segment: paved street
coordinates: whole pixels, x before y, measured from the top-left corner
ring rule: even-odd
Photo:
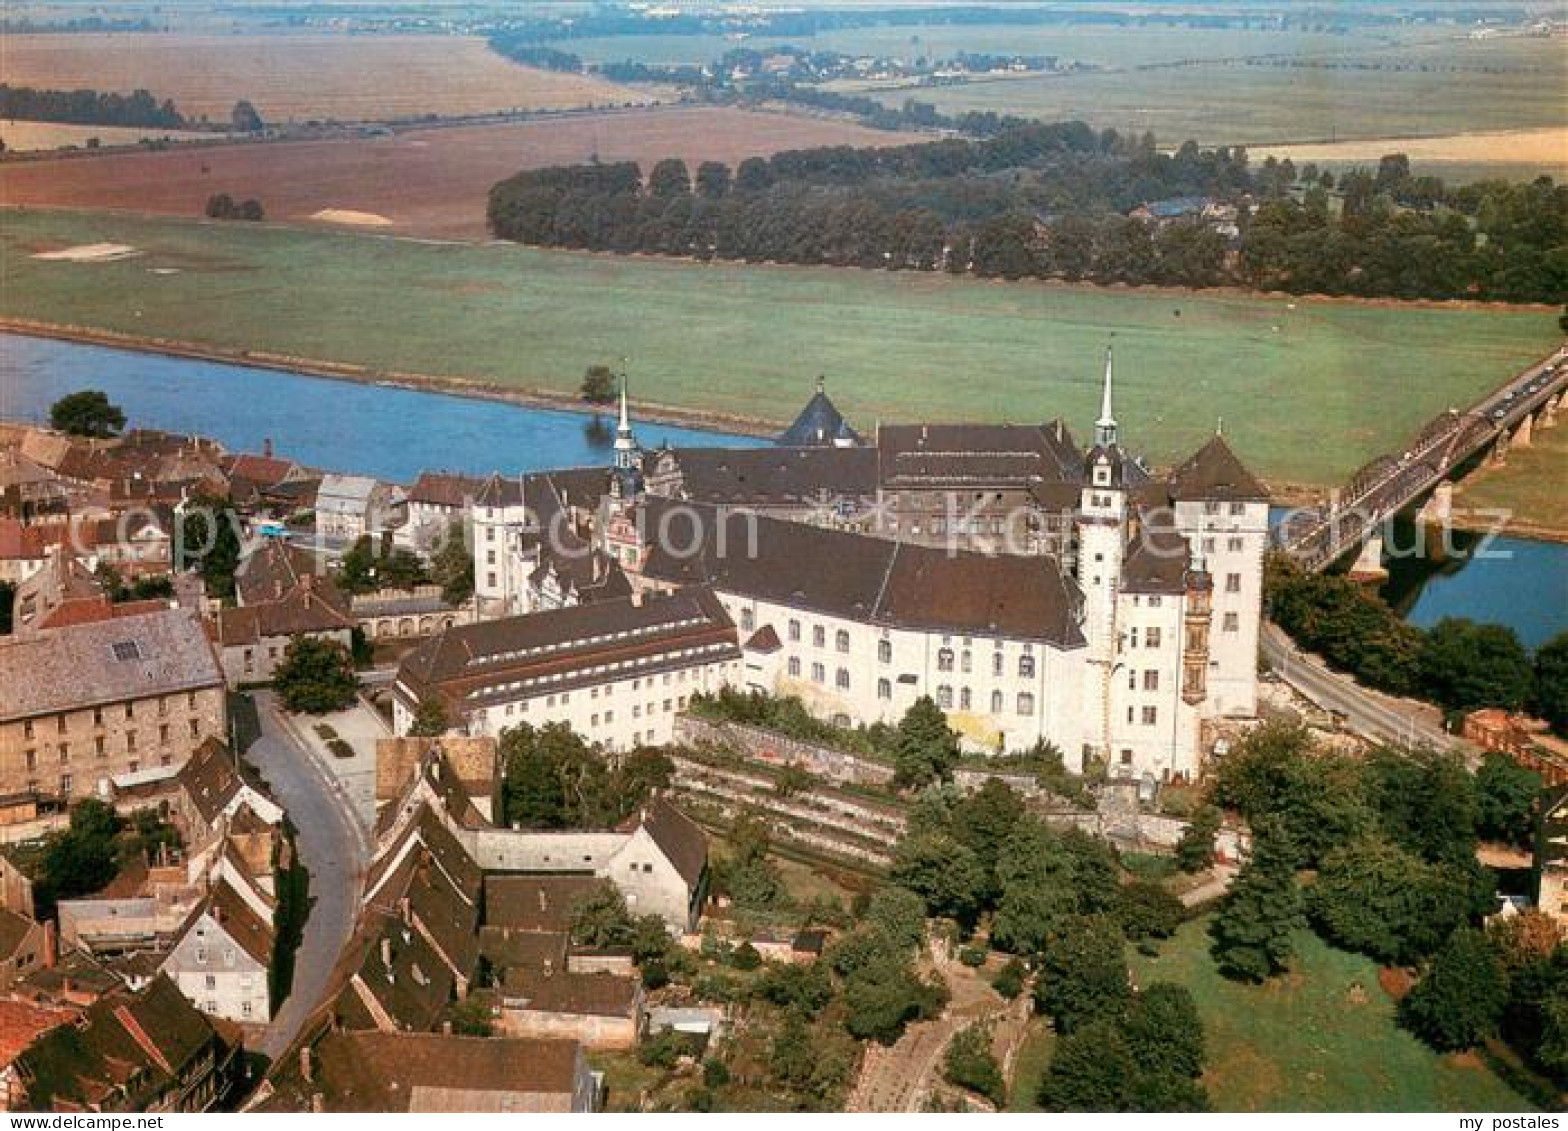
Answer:
[[[1362,687],[1349,677],[1332,671],[1315,655],[1303,651],[1293,644],[1282,630],[1270,622],[1264,622],[1261,638],[1261,650],[1273,669],[1288,683],[1324,709],[1342,712],[1350,729],[1375,739],[1407,745],[1427,744],[1440,749],[1455,744],[1456,739],[1442,730],[1433,710],[1397,700]]]
[[[310,876],[309,893],[312,903],[296,959],[292,990],[266,1032],[259,1051],[274,1058],[285,1049],[326,994],[327,980],[353,930],[368,843],[340,789],[301,744],[269,692],[255,694],[261,734],[247,753],[287,812],[296,831],[296,844]]]

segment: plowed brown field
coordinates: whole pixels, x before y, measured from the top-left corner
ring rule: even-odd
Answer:
[[[361,213],[391,221],[377,230],[398,234],[457,239],[483,238],[486,194],[494,182],[523,168],[587,161],[595,153],[604,161],[638,160],[646,171],[659,157],[680,156],[693,167],[701,160],[721,160],[733,166],[745,157],[819,145],[889,145],[910,142],[913,137],[844,123],[730,109],[673,107],[500,124],[411,130],[391,136],[325,141],[263,143],[61,158],[0,164],[0,204],[118,210],[197,216],[215,192],[260,199],[269,219],[320,223],[317,213]]]

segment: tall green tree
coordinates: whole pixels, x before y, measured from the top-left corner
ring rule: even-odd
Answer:
[[[1213,864],[1216,838],[1224,816],[1216,806],[1202,803],[1193,813],[1177,844],[1176,855],[1178,865],[1183,872],[1191,874],[1205,870]]]
[[[1312,919],[1326,938],[1342,948],[1362,952],[1384,963],[1411,964],[1431,955],[1471,914],[1476,901],[1470,888],[1475,876],[1461,864],[1432,864],[1382,837],[1363,837],[1326,855],[1308,897]]]
[[[1041,1083],[1037,1098],[1043,1110],[1059,1112],[1118,1112],[1127,1110],[1131,1082],[1138,1075],[1138,1066],[1124,1036],[1113,1018],[1100,1018],[1059,1037],[1048,1069]]]
[[[1051,935],[1039,960],[1035,991],[1035,1002],[1042,1012],[1051,1017],[1059,1032],[1068,1033],[1099,1019],[1116,1017],[1128,1002],[1132,994],[1125,955],[1125,939],[1115,919],[1104,915],[1070,917]]]
[[[107,438],[117,435],[125,426],[126,418],[122,410],[110,401],[106,393],[98,390],[84,390],[63,396],[51,406],[50,415],[51,427],[71,435],[89,438]]]
[[[430,573],[432,581],[442,587],[442,598],[449,604],[460,605],[472,595],[474,587],[474,560],[467,546],[464,524],[455,520],[448,528],[440,545],[432,555]]]
[[[181,570],[194,569],[200,571],[208,596],[228,600],[235,595],[235,576],[241,564],[241,547],[238,533],[239,523],[236,512],[228,501],[211,495],[197,495],[185,501],[175,549],[176,568]]]
[[[1543,785],[1540,774],[1515,762],[1511,757],[1495,752],[1487,752],[1476,775],[1478,808],[1476,825],[1478,834],[1484,838],[1508,843],[1523,849],[1532,848],[1536,824],[1536,808]]]
[[[1562,632],[1539,647],[1535,656],[1535,709],[1559,735],[1568,735],[1568,632]]]
[[[1463,618],[1444,618],[1427,631],[1421,648],[1419,668],[1424,689],[1436,702],[1453,711],[1466,711],[1483,707],[1521,708],[1530,700],[1534,673],[1530,657],[1512,629],[1500,625],[1482,624]]]
[[[336,641],[302,636],[291,640],[274,672],[273,688],[289,711],[298,713],[323,714],[343,709],[352,704],[358,691],[358,682],[350,650]]]
[[[897,883],[920,895],[933,916],[950,917],[967,927],[972,927],[981,910],[981,897],[985,889],[984,871],[970,848],[944,831],[912,831],[899,842],[889,876]]]
[[[1134,998],[1120,1021],[1121,1030],[1141,1070],[1195,1079],[1202,1074],[1206,1055],[1204,1028],[1191,992],[1186,987],[1164,982],[1154,982]]]
[[[929,696],[921,696],[906,712],[898,726],[894,753],[895,783],[905,787],[926,785],[933,781],[948,779],[959,756],[958,738],[948,725],[944,713]]]
[[[1400,1023],[1441,1052],[1469,1048],[1495,1032],[1507,1001],[1508,985],[1499,957],[1483,933],[1470,929],[1456,931],[1438,955],[1431,968],[1399,1006]]]
[[[1299,853],[1279,821],[1266,819],[1254,823],[1251,855],[1234,880],[1211,924],[1212,952],[1219,969],[1225,976],[1258,983],[1287,969],[1294,951],[1292,933],[1304,925],[1301,894],[1296,882],[1296,863]]]

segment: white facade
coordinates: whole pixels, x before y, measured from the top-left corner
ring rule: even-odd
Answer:
[[[481,615],[488,617],[510,616],[527,611],[522,599],[532,565],[521,554],[522,537],[528,527],[528,511],[524,502],[521,482],[508,483],[497,479],[490,481],[472,506],[475,593]]]
[[[1213,580],[1213,621],[1210,635],[1209,712],[1215,716],[1248,717],[1256,714],[1257,690],[1256,670],[1262,614],[1264,558],[1268,541],[1268,504],[1264,501],[1178,501],[1175,506],[1177,526],[1200,553]]]
[[[685,708],[694,692],[713,693],[722,687],[740,682],[740,662],[731,658],[734,647],[726,645],[713,649],[718,659],[706,660],[700,655],[687,657],[691,662],[675,669],[643,675],[606,673],[603,681],[559,691],[557,684],[541,680],[520,680],[515,691],[491,694],[467,715],[469,735],[498,737],[505,729],[525,722],[537,727],[552,723],[566,723],[577,733],[612,750],[624,750],[640,745],[660,745],[672,741],[675,715]],[[394,696],[394,734],[407,735],[413,724],[413,713],[407,703],[413,695]]]
[[[1085,740],[1081,702],[1085,649],[1064,649],[1047,642],[881,626],[843,617],[797,609],[720,589],[717,595],[739,627],[743,644],[756,629],[771,625],[782,646],[773,654],[746,653],[743,688],[799,697],[818,716],[845,724],[896,723],[920,696],[928,695],[942,707],[967,747],[986,753],[1021,751],[1042,739],[1056,743],[1072,766]]]
[[[269,1019],[268,967],[250,954],[226,929],[210,908],[200,915],[176,945],[162,967],[183,993],[201,1012],[242,1023],[265,1024]]]

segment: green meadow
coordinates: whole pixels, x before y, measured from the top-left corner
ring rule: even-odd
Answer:
[[[169,339],[226,351],[257,350],[405,373],[463,377],[513,389],[574,392],[587,365],[628,360],[636,400],[784,422],[805,402],[819,373],[853,422],[973,419],[1033,422],[1063,416],[1082,433],[1094,418],[1105,344],[1115,341],[1118,413],[1127,442],[1159,464],[1193,451],[1223,418],[1225,435],[1259,472],[1277,482],[1335,483],[1373,455],[1399,446],[1432,414],[1470,401],[1558,343],[1555,313],[1546,310],[1365,305],[1268,297],[995,283],[940,275],[695,263],[538,251],[507,245],[436,244],[365,235],[104,214],[10,211],[0,219],[0,315]],[[36,252],[96,243],[130,244],[140,254],[99,263],[35,259]]]

